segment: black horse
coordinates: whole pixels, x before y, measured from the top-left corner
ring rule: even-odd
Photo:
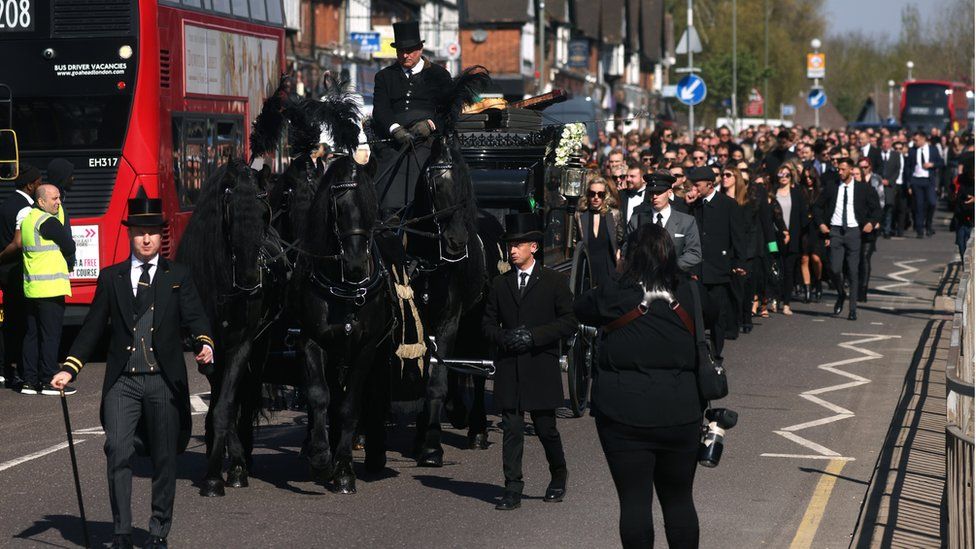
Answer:
[[[266,197],[270,169],[253,170],[240,159],[232,159],[217,170],[204,186],[177,253],[177,260],[190,266],[215,335],[215,367],[206,373],[211,386],[211,402],[206,418],[206,435],[208,466],[201,491],[203,496],[223,496],[225,484],[222,475],[225,455],[230,458],[226,484],[232,487],[248,486],[248,471],[253,443],[253,429],[261,409],[261,375],[268,351],[267,327],[274,317],[282,297],[271,266],[280,253],[269,230],[271,212]]]

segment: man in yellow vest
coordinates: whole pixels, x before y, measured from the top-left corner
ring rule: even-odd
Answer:
[[[25,376],[25,387],[33,388],[34,393],[20,391],[27,394],[59,395],[59,391],[49,384],[41,384],[41,380],[49,380],[60,368],[57,358],[65,308],[65,296],[71,295],[68,264],[65,258],[75,254],[75,244],[69,231],[63,223],[64,215],[61,205],[59,189],[54,185],[42,184],[35,190],[35,203],[21,225],[21,236],[24,260],[24,292],[27,303],[27,324],[23,352]],[[65,394],[75,393],[74,387],[64,387]]]

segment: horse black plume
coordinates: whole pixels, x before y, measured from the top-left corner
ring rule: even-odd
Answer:
[[[483,66],[476,65],[466,69],[459,75],[452,80],[452,85],[443,98],[441,105],[445,112],[440,113],[447,126],[446,133],[452,133],[464,106],[476,102],[479,96],[486,91],[492,82],[489,71]]]
[[[277,88],[263,103],[262,110],[253,122],[250,137],[251,160],[273,151],[277,148],[284,120],[282,113],[290,85],[290,78],[288,74],[282,74]]]
[[[316,120],[327,127],[332,136],[333,148],[337,151],[351,153],[357,148],[359,141],[361,112],[359,99],[352,89],[348,80],[335,77],[331,73],[327,73],[324,78],[325,93],[321,100],[313,111]]]
[[[310,154],[317,148],[322,129],[316,119],[316,106],[319,102],[312,99],[304,99],[297,102],[290,102],[285,106],[284,115],[289,122],[288,139],[290,150],[290,157],[295,158]]]

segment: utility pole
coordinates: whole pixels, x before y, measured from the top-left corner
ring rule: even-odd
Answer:
[[[765,101],[769,101],[768,81],[769,59],[769,36],[768,32],[769,24],[769,13],[768,0],[764,0],[763,4],[764,16],[764,61],[763,84],[764,88],[763,92]],[[764,108],[763,110],[764,124],[768,124],[768,109]]]
[[[693,25],[693,0],[687,0],[687,50],[689,74],[691,74],[694,67],[693,58],[693,49],[691,46],[691,40]],[[694,109],[694,105],[689,105],[689,131],[692,142],[694,142],[695,124]]]
[[[545,69],[545,0],[538,0],[537,7],[537,69],[538,73],[537,84],[537,94],[544,94],[545,77],[544,73]]]
[[[733,51],[732,64],[732,91],[731,96],[732,108],[731,115],[733,128],[732,129],[733,135],[738,133],[737,121],[738,117],[737,112],[737,0],[732,0],[732,47]]]

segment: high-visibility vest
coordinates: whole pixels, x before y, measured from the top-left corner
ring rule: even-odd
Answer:
[[[57,243],[40,235],[40,226],[49,219],[55,217],[63,224],[64,220],[63,209],[59,207],[57,217],[37,208],[32,208],[21,225],[24,262],[24,293],[27,298],[40,298],[72,295],[67,263]]]

